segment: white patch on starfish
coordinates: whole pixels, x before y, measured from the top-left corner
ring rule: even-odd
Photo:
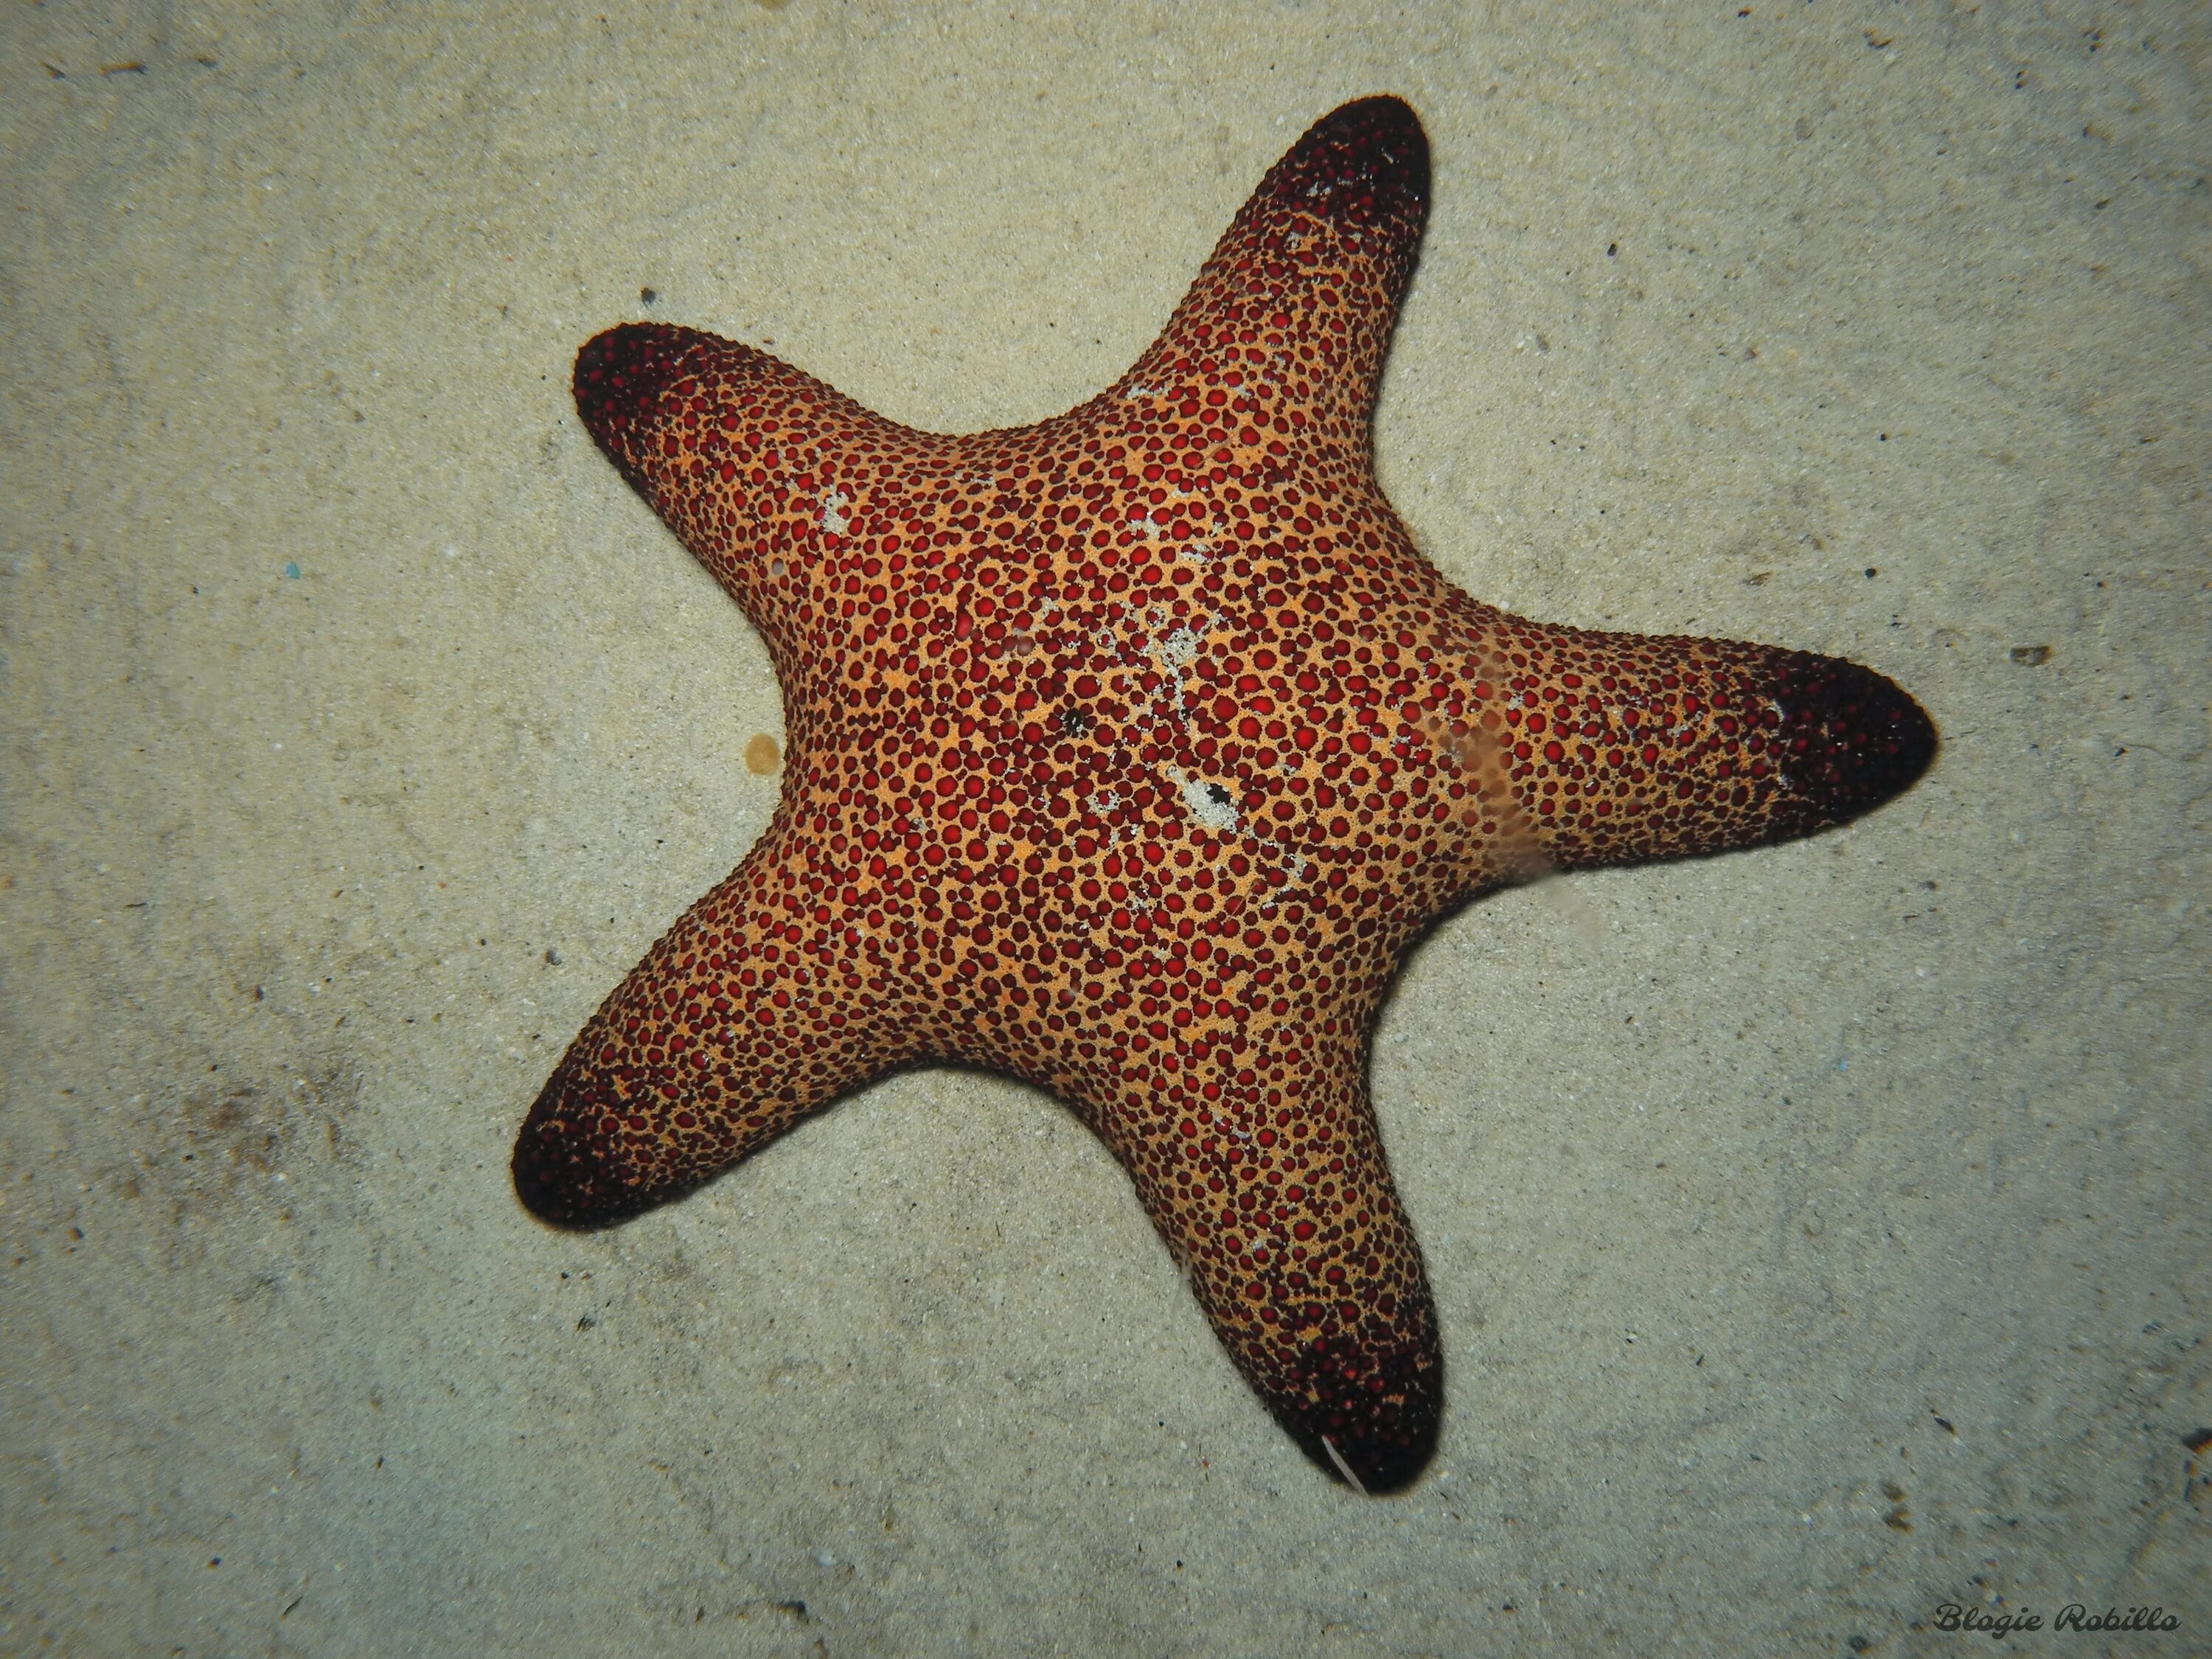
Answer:
[[[1234,832],[1239,826],[1240,816],[1231,793],[1223,786],[1187,775],[1180,767],[1170,763],[1163,771],[1176,786],[1187,811],[1197,823],[1222,833]]]

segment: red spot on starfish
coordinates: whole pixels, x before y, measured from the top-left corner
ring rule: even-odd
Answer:
[[[1439,911],[1531,872],[1747,847],[1816,832],[1890,799],[1926,769],[1936,737],[1919,707],[1887,679],[1844,661],[1755,645],[1593,633],[1530,623],[1474,602],[1423,560],[1374,478],[1369,422],[1380,370],[1427,210],[1428,146],[1404,102],[1373,97],[1320,120],[1265,177],[1152,346],[1117,384],[1068,414],[1030,428],[951,438],[902,428],[760,351],[684,328],[627,324],[593,338],[576,362],[577,406],[599,446],[762,629],[784,691],[788,746],[781,803],[759,844],[651,950],[576,1038],[530,1113],[513,1160],[523,1201],[550,1222],[597,1226],[684,1194],[876,1073],[926,1057],[995,1066],[1049,1089],[1079,1112],[1120,1158],[1230,1353],[1308,1455],[1373,1492],[1406,1486],[1433,1449],[1443,1375],[1432,1301],[1368,1104],[1364,1064],[1371,1022],[1404,946]]]

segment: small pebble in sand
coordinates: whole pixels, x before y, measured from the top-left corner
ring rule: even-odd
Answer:
[[[781,759],[779,744],[775,738],[766,733],[757,733],[749,740],[744,751],[744,760],[749,771],[757,775],[770,775],[778,769]]]

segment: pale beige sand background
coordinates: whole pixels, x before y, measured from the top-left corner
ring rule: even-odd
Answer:
[[[9,6],[0,19],[0,551],[5,628],[0,1651],[94,1655],[1948,1653],[1936,1607],[2164,1603],[2179,1635],[2014,1638],[2023,1652],[2204,1651],[2206,1343],[2207,399],[2206,14],[2189,4],[1408,7],[639,5],[548,8]],[[741,757],[779,706],[757,638],[586,441],[566,391],[576,346],[618,319],[678,319],[758,343],[900,420],[954,431],[1040,418],[1088,395],[1136,356],[1266,166],[1339,100],[1388,89],[1414,101],[1434,144],[1435,211],[1377,421],[1381,473],[1425,550],[1474,592],[1551,620],[1753,637],[1859,658],[1923,698],[1946,748],[1919,788],[1844,834],[1729,860],[1551,883],[1457,916],[1412,962],[1376,1040],[1377,1108],[1434,1279],[1449,1358],[1449,1415],[1431,1474],[1401,1500],[1364,1503],[1315,1473],[1235,1376],[1108,1157],[1049,1099],[990,1078],[923,1070],[862,1093],[693,1200],[599,1237],[545,1231],[511,1197],[510,1138],[559,1050],[627,966],[761,830],[775,792]]]

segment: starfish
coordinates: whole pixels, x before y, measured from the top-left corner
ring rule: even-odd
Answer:
[[[690,1191],[875,1074],[931,1059],[994,1067],[1052,1091],[1110,1148],[1239,1370],[1315,1463],[1369,1493],[1408,1486],[1433,1452],[1443,1392],[1435,1306],[1368,1100],[1370,1030],[1402,951],[1441,913],[1531,874],[1769,844],[1835,825],[1899,793],[1933,758],[1934,726],[1893,682],[1845,660],[1757,645],[1548,627],[1475,602],[1424,560],[1374,477],[1370,423],[1381,368],[1427,213],[1427,139],[1405,102],[1376,96],[1325,116],[1265,175],[1152,347],[1106,392],[1038,425],[953,437],[902,428],[761,351],[684,327],[622,325],[580,349],[573,388],[582,420],[605,453],[765,636],[786,704],[788,759],[779,805],[760,842],[663,936],[581,1030],[527,1115],[512,1162],[521,1200],[549,1223],[602,1226]]]

